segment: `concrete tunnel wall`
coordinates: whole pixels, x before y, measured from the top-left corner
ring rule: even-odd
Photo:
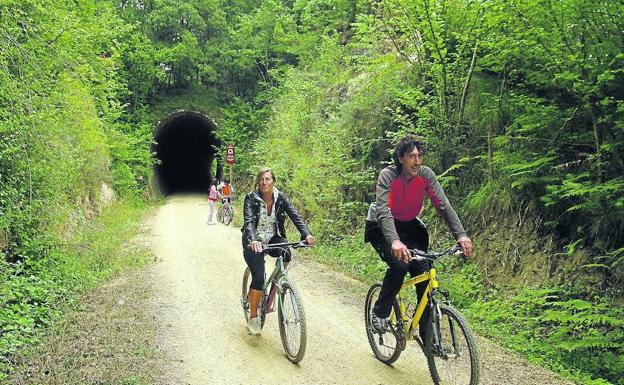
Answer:
[[[154,132],[154,143],[151,148],[158,162],[154,166],[154,181],[160,192],[165,196],[176,193],[207,193],[211,180],[215,177],[220,178],[222,174],[222,165],[216,160],[216,155],[222,144],[215,134],[216,126],[210,118],[200,113],[192,111],[180,111],[169,116],[158,124]],[[212,169],[216,161],[216,176]]]

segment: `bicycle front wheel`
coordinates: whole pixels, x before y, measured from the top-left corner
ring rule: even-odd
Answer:
[[[223,222],[224,214],[223,206],[222,206],[218,208],[216,217],[218,222]]]
[[[250,288],[251,282],[251,273],[249,267],[246,267],[243,276],[241,298],[241,302],[243,309],[246,322],[248,323],[250,319],[250,307],[248,299],[248,293]],[[265,313],[263,310],[264,298],[263,294],[259,303],[258,307],[257,314],[261,321],[261,329],[264,325],[265,321]]]
[[[458,385],[477,385],[479,381],[479,359],[475,339],[466,321],[458,311],[449,305],[441,304],[438,316],[432,315],[432,321],[428,327],[426,339],[425,350],[429,368],[434,384],[439,385],[445,384]]]
[[[288,358],[292,363],[297,363],[302,360],[305,353],[307,336],[305,315],[302,300],[298,291],[291,282],[285,281],[282,286],[278,311],[278,316],[281,339]]]
[[[226,226],[230,224],[233,218],[233,211],[232,207],[228,206],[224,209],[223,218],[222,222],[226,225]]]
[[[400,311],[397,300],[394,301],[389,321],[390,330],[380,335],[373,327],[371,319],[374,305],[378,298],[382,285],[380,281],[371,286],[367,294],[365,304],[365,323],[366,331],[369,343],[377,359],[388,365],[394,363],[399,357],[405,346],[405,339],[402,329],[402,323]]]

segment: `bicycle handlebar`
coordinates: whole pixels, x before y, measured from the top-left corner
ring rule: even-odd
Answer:
[[[437,260],[446,255],[451,254],[461,254],[462,248],[460,245],[456,244],[455,245],[442,252],[433,252],[427,253],[421,250],[417,249],[411,249],[410,251],[412,255],[411,260],[429,260],[433,261]]]
[[[297,242],[283,243],[267,244],[263,244],[262,247],[263,251],[265,251],[271,249],[283,249],[287,247],[291,247],[294,249],[306,247],[312,247],[305,241],[299,241]]]

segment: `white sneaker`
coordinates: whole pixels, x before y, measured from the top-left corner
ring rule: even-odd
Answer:
[[[207,225],[216,225],[216,223],[214,222],[207,222]]]
[[[254,335],[259,335],[261,332],[261,324],[260,320],[257,316],[256,318],[251,318],[247,326],[249,334]]]

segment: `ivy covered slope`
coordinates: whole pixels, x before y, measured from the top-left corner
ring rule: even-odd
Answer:
[[[70,2],[50,0],[46,1],[4,1],[0,6],[0,339],[0,379],[7,368],[5,359],[7,354],[31,341],[37,329],[50,322],[59,306],[67,301],[71,293],[105,277],[114,270],[116,262],[113,248],[125,222],[102,224],[98,232],[109,235],[107,240],[87,235],[90,220],[100,212],[112,189],[123,197],[137,196],[143,187],[137,175],[146,175],[149,168],[149,151],[134,151],[133,146],[145,148],[150,139],[122,118],[122,105],[128,93],[120,56],[129,46],[119,43],[129,38],[132,29],[120,21],[114,8],[105,3],[81,2],[80,7]],[[139,214],[133,205],[122,205],[107,212],[106,216],[119,215],[130,220]],[[118,232],[106,233],[116,226]]]
[[[361,227],[367,203],[373,199],[376,173],[389,158],[387,151],[395,138],[408,132],[423,136],[430,146],[425,161],[436,171],[477,245],[476,265],[457,266],[451,282],[458,299],[469,312],[478,328],[537,361],[568,374],[582,383],[624,383],[624,329],[621,288],[624,275],[624,128],[623,124],[624,40],[621,30],[622,4],[569,0],[559,2],[386,0],[378,2],[352,1],[276,4],[269,9],[262,5],[253,15],[259,32],[272,20],[263,41],[274,42],[265,49],[269,56],[270,92],[264,97],[271,109],[253,155],[254,163],[272,165],[278,172],[279,183],[306,209],[321,239],[335,246],[318,248],[325,258],[344,266],[349,259],[354,271],[378,278],[382,267],[361,242]],[[266,12],[274,12],[265,24],[258,22]],[[249,50],[258,42],[246,40]],[[435,231],[438,241],[446,233]],[[428,221],[436,224],[432,210]]]

